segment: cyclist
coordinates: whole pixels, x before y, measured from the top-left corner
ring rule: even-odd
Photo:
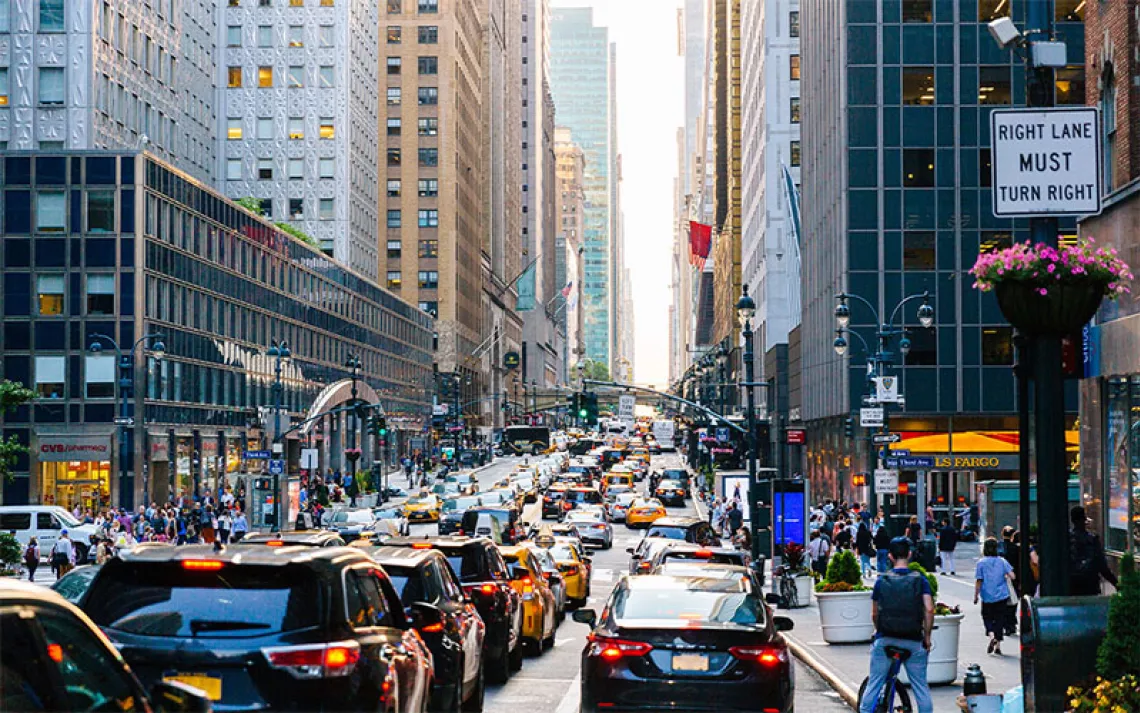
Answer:
[[[872,645],[869,679],[860,706],[860,713],[873,713],[879,693],[889,673],[891,660],[884,649],[890,646],[910,651],[905,664],[911,688],[919,713],[933,713],[933,707],[926,671],[934,613],[934,605],[931,588],[925,577],[907,568],[912,542],[905,537],[896,537],[890,541],[888,551],[894,569],[879,576],[874,587],[872,597],[872,614],[876,629],[875,639]]]

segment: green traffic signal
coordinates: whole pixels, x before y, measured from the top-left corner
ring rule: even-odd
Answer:
[[[587,409],[583,408],[578,411],[578,414],[579,418],[583,418],[583,419],[587,417],[588,413]]]

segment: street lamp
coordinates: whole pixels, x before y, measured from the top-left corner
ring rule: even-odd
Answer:
[[[133,390],[134,356],[139,346],[152,341],[149,352],[157,360],[161,360],[165,353],[165,345],[161,340],[164,335],[160,333],[148,333],[134,343],[128,352],[124,353],[115,339],[105,334],[91,333],[89,349],[94,355],[102,352],[104,342],[115,350],[117,364],[120,374],[117,385],[120,408],[120,417],[114,420],[122,430],[119,446],[120,481],[119,485],[120,503],[123,507],[133,508],[133,487],[128,487],[127,462],[130,456],[129,442],[133,421],[129,414],[129,400]],[[148,501],[148,485],[144,479],[143,500]]]
[[[274,434],[272,446],[273,455],[278,455],[278,448],[283,456],[284,452],[283,446],[280,442],[281,436],[281,417],[283,388],[282,379],[282,364],[291,358],[291,352],[286,341],[271,340],[271,344],[265,355],[275,360],[274,372],[275,376],[273,385],[274,405]],[[280,474],[275,470],[273,475],[274,519],[273,531],[280,531],[281,502],[280,487]],[[286,460],[282,456],[279,460]]]
[[[746,417],[748,456],[748,495],[751,526],[751,554],[754,562],[763,566],[760,558],[762,554],[760,532],[761,528],[760,495],[760,485],[757,481],[757,453],[754,388],[754,360],[752,320],[756,311],[756,301],[749,295],[748,284],[743,284],[743,292],[736,305],[737,315],[741,328],[744,341],[743,361],[746,393]]]
[[[351,442],[349,456],[351,478],[350,482],[351,487],[355,488],[356,478],[356,466],[359,455],[356,451],[357,445],[357,432],[359,425],[359,415],[355,408],[351,411],[352,417]],[[351,402],[354,408],[358,399],[357,384],[359,372],[363,367],[362,361],[354,354],[349,354],[344,366],[351,370]]]

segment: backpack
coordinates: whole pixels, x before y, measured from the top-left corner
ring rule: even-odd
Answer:
[[[1071,531],[1070,536],[1070,577],[1085,579],[1093,579],[1099,577],[1099,548],[1096,536],[1086,531]]]
[[[925,610],[923,598],[923,583],[918,573],[912,572],[899,574],[892,571],[881,575],[877,583],[878,595],[878,630],[883,636],[912,640],[922,640]]]
[[[24,559],[25,563],[30,566],[38,564],[38,558],[36,554],[36,546],[29,544],[25,550]]]

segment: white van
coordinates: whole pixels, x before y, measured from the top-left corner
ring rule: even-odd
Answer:
[[[53,546],[58,539],[62,529],[67,529],[76,550],[76,563],[86,563],[91,549],[90,538],[96,531],[94,524],[83,524],[64,508],[56,505],[24,505],[20,506],[0,506],[0,531],[14,534],[21,546],[21,554],[32,536],[36,537],[40,550],[42,560],[50,562],[50,553]]]

